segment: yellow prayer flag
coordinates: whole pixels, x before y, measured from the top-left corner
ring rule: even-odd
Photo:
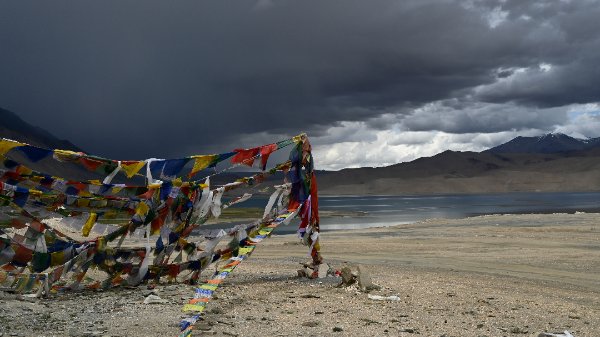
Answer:
[[[122,186],[115,186],[111,189],[111,193],[114,194],[118,194],[123,188]]]
[[[111,210],[113,209],[106,211],[103,216],[103,218],[108,219],[114,219],[116,218],[118,214],[116,210]]]
[[[122,162],[121,164],[122,168],[126,173],[127,177],[130,178],[132,177],[142,169],[146,163],[143,161],[129,161],[127,162]]]
[[[78,160],[82,155],[82,153],[68,150],[64,150],[56,149],[54,150],[53,151],[53,157],[57,160],[63,162],[72,162]]]
[[[247,255],[251,253],[254,250],[255,246],[250,246],[248,247],[240,247],[238,252],[238,256],[243,255]]]
[[[272,229],[270,228],[266,228],[264,229],[260,229],[258,232],[259,235],[267,235],[271,233],[272,231]]]
[[[78,192],[78,196],[83,197],[91,197],[92,195],[91,193],[85,190],[81,190]]]
[[[184,228],[186,224],[185,222],[182,222],[174,229],[171,230],[176,233],[180,233]]]
[[[106,207],[108,204],[108,200],[104,199],[95,199],[93,205],[95,206],[93,207],[99,208]]]
[[[194,160],[194,165],[189,175],[190,177],[197,173],[198,172],[208,167],[213,161],[217,159],[218,155],[214,154],[212,155],[208,155],[192,156],[192,157],[195,161]]]
[[[95,223],[97,219],[97,213],[90,213],[90,214],[87,220],[82,229],[82,235],[85,237],[89,236],[91,230]]]
[[[21,293],[24,292],[26,287],[29,280],[29,276],[24,274],[22,275],[15,276],[17,277],[16,286],[16,291],[17,293]]]
[[[29,196],[32,197],[40,198],[44,196],[44,194],[43,192],[38,190],[30,189],[29,192]]]
[[[144,216],[148,213],[149,209],[148,205],[146,203],[142,202],[140,202],[137,207],[136,210],[136,214],[140,216]]]
[[[149,190],[154,190],[159,189],[162,185],[162,183],[155,183],[153,184],[148,184],[147,187]]]
[[[3,139],[1,140],[0,141],[0,155],[4,155],[12,149],[16,147],[22,146],[26,145],[26,144],[18,142],[11,140]]]
[[[57,251],[59,252],[54,252],[50,254],[51,258],[51,262],[50,266],[53,267],[60,265],[63,265],[61,264],[65,263],[65,251]]]
[[[88,207],[90,203],[90,201],[91,200],[87,199],[78,198],[76,203],[78,207]]]
[[[216,284],[204,284],[199,287],[200,289],[209,290],[215,291],[217,289],[218,285]]]
[[[292,141],[296,143],[302,142],[304,137],[306,137],[306,134],[304,133],[301,134],[296,136],[295,135],[292,139]]]
[[[182,310],[184,312],[197,312],[199,313],[204,311],[205,307],[205,303],[200,303],[202,304],[185,304]]]
[[[102,237],[98,237],[96,245],[97,249],[97,250],[101,252],[105,250],[107,245],[106,238],[101,236]]]
[[[20,165],[19,165],[16,170],[18,174],[23,175],[29,175],[33,173],[33,170],[27,167]]]

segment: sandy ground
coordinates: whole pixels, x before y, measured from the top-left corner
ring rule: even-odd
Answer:
[[[241,336],[472,336],[537,336],[542,332],[560,332],[567,330],[577,337],[600,337],[600,214],[552,214],[547,215],[493,215],[454,220],[435,219],[408,225],[352,231],[324,232],[321,238],[325,260],[336,270],[348,265],[354,271],[359,263],[368,270],[374,283],[383,288],[370,294],[399,297],[399,301],[377,301],[353,287],[343,288],[336,287],[340,280],[333,277],[312,280],[296,277],[301,262],[308,261],[306,248],[292,235],[275,235],[261,244],[250,258],[239,266],[216,294],[193,335]],[[142,304],[143,300],[150,292],[146,287],[63,294],[47,299],[18,300],[9,294],[0,294],[0,336],[177,336],[182,304],[194,293],[189,285],[158,285],[154,291],[166,301],[162,304]]]

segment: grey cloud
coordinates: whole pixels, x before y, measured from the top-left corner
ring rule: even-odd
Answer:
[[[508,130],[524,130],[532,128],[551,130],[557,125],[568,122],[567,112],[565,108],[532,109],[527,107],[522,107],[512,104],[489,104],[481,103],[461,104],[459,109],[455,108],[452,103],[436,102],[415,110],[413,114],[405,117],[400,124],[409,130],[417,131],[437,130],[452,133],[474,133],[478,132],[493,133]]]
[[[388,144],[393,146],[398,145],[419,145],[431,142],[433,138],[433,133],[429,131],[423,131],[413,132],[407,131],[409,132],[403,132],[399,134],[399,135],[388,141]]]
[[[592,90],[598,83],[597,51],[598,27],[592,18],[598,9],[598,2],[539,1],[528,5],[521,1],[472,1],[470,8],[465,1],[394,0],[292,1],[203,2],[188,0],[169,2],[155,0],[55,1],[0,1],[0,105],[19,113],[23,118],[74,142],[93,153],[120,158],[166,157],[231,149],[243,138],[259,140],[305,132],[322,138],[342,121],[366,123],[370,128],[383,129],[407,115],[403,123],[412,130],[441,129],[456,133],[498,131],[507,128],[545,127],[562,121],[560,114],[552,112],[547,124],[540,115],[518,118],[520,104],[547,107],[600,100]],[[502,112],[477,110],[475,117],[457,111],[410,114],[413,109],[428,103],[462,97],[501,104],[511,101]],[[544,78],[538,93],[526,90],[533,76],[507,87],[500,80],[511,77],[498,69],[532,68],[545,61],[563,70],[553,78]],[[497,7],[508,12],[507,21],[491,29],[484,15]],[[473,88],[490,88],[476,93]],[[343,140],[342,134],[329,137]]]
[[[600,84],[600,67],[594,64],[600,58],[600,51],[598,57],[589,58],[579,63],[574,62],[570,64],[554,66],[548,71],[543,71],[538,68],[529,69],[522,73],[515,73],[492,84],[482,86],[475,90],[475,96],[482,101],[503,103],[512,101],[523,105],[549,107],[580,103],[591,103],[600,101],[600,96],[596,89]],[[600,42],[596,46],[600,50]]]
[[[593,113],[585,113],[578,116],[573,119],[570,123],[563,125],[558,126],[555,131],[563,133],[579,138],[594,138],[600,136],[600,115],[598,115],[600,111]]]
[[[563,1],[559,0],[530,2],[511,0],[507,1],[488,1],[489,8],[496,5],[508,11],[512,20],[510,27],[500,29],[514,29],[514,23],[531,27],[522,41],[530,43],[531,54],[536,56],[528,66],[526,73],[514,74],[512,81],[503,80],[510,74],[501,73],[500,80],[479,90],[477,98],[489,102],[517,102],[524,105],[550,107],[579,103],[598,102],[600,98],[596,89],[600,84],[600,68],[597,63],[600,58],[600,23],[597,19],[600,15],[600,1]],[[552,64],[553,68],[548,72],[539,72],[537,66],[542,63]],[[523,20],[526,15],[529,19]]]
[[[328,130],[327,134],[319,137],[315,137],[312,143],[316,145],[325,145],[346,142],[371,142],[376,140],[377,136],[366,124],[359,122],[351,122],[349,123],[343,123],[336,127],[333,127]]]

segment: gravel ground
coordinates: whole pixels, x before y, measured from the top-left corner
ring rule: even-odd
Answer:
[[[372,279],[382,289],[371,291],[370,295],[397,296],[396,300],[375,300],[355,287],[338,287],[341,278],[333,277],[312,280],[296,277],[301,262],[307,261],[306,250],[292,235],[274,236],[260,245],[250,259],[241,264],[217,291],[216,296],[209,304],[203,320],[197,324],[194,335],[239,336],[413,336],[457,337],[536,336],[543,332],[561,332],[567,330],[577,337],[600,337],[600,226],[596,225],[598,214],[551,214],[537,215],[486,216],[455,220],[434,219],[414,224],[347,232],[328,232],[322,234],[323,256],[336,271],[346,266],[356,271],[358,263],[368,271]],[[177,336],[182,304],[194,294],[190,286],[161,284],[151,291],[146,287],[113,289],[109,291],[58,294],[46,299],[17,298],[13,294],[0,293],[0,336]],[[143,304],[144,298],[153,292],[165,303]]]

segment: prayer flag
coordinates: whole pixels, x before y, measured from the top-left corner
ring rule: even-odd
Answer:
[[[23,146],[18,148],[18,150],[19,150],[26,155],[28,159],[29,159],[33,162],[37,162],[49,156],[53,153],[51,150],[39,148],[31,146]]]
[[[260,150],[259,146],[255,148],[247,149],[235,149],[234,152],[236,152],[235,156],[231,159],[231,163],[234,164],[243,164],[248,166],[252,166],[254,162],[255,157],[259,155]]]
[[[14,193],[13,202],[20,207],[24,207],[24,206],[27,201],[29,197],[29,190],[21,187],[17,187],[15,192]]]
[[[53,157],[57,160],[63,162],[74,162],[78,160],[84,154],[80,152],[77,152],[66,150],[55,149],[53,152]]]
[[[3,155],[7,153],[12,149],[16,147],[18,147],[26,145],[26,144],[6,139],[1,139],[0,142],[0,155]]]
[[[163,168],[162,171],[161,177],[166,177],[173,178],[177,176],[181,171],[186,164],[192,159],[190,158],[182,158],[184,159],[180,159],[166,160]]]
[[[85,237],[89,236],[89,234],[97,219],[97,213],[90,213],[90,214],[87,220],[82,229],[82,235]]]
[[[261,169],[264,171],[266,169],[266,165],[270,154],[277,150],[278,148],[277,144],[271,144],[263,146],[260,148],[261,162]]]
[[[122,168],[125,172],[127,177],[130,178],[134,176],[137,173],[144,167],[145,163],[144,161],[122,161],[121,164]]]
[[[192,169],[188,175],[188,179],[189,178],[193,177],[196,173],[210,166],[219,158],[219,155],[214,154],[212,155],[192,156],[191,159],[194,159],[194,164]]]

